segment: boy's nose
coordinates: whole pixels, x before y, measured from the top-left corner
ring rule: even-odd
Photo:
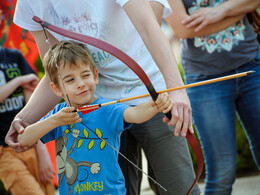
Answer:
[[[77,85],[78,88],[84,87],[85,86],[85,82],[81,80],[78,80]]]

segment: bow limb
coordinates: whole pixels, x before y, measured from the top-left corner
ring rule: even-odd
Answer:
[[[41,26],[46,28],[52,31],[69,38],[80,41],[98,48],[103,50],[109,53],[117,58],[127,65],[142,81],[145,85],[151,96],[154,101],[156,101],[158,94],[154,88],[150,80],[146,74],[140,66],[130,57],[125,53],[112,45],[96,38],[70,31],[55,26],[50,24],[36,16],[34,16],[33,19],[36,22],[41,24]],[[198,142],[194,136],[194,135],[188,132],[186,138],[189,143],[194,151],[197,158],[198,169],[197,172],[196,178],[194,182],[187,193],[187,195],[188,195],[198,180],[201,174],[203,166],[203,156],[202,151]],[[166,115],[170,120],[171,118],[171,112],[166,113]]]

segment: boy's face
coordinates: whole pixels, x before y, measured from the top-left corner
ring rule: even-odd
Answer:
[[[62,78],[67,93],[72,106],[77,108],[91,103],[96,99],[93,95],[96,89],[96,85],[98,84],[98,72],[96,68],[93,73],[89,66],[84,64],[83,62],[78,62],[79,67],[71,68],[68,66],[64,67],[60,67],[61,80]],[[64,91],[63,86],[59,78],[59,86],[57,86],[53,83],[51,83],[51,86],[56,95],[60,96],[58,97],[63,97],[66,101],[68,104],[68,101]]]

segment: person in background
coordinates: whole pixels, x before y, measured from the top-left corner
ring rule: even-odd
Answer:
[[[232,191],[232,186],[235,180],[236,166],[236,126],[235,121],[237,113],[243,126],[249,141],[251,151],[257,167],[260,171],[260,133],[259,129],[260,113],[260,48],[256,33],[246,18],[246,14],[256,9],[260,6],[260,1],[242,0],[216,1],[182,0],[168,0],[174,12],[167,20],[174,32],[181,39],[181,62],[185,75],[185,80],[187,84],[251,70],[256,72],[254,74],[244,77],[212,84],[191,88],[187,90],[191,103],[193,120],[201,142],[206,164],[205,194],[216,195],[230,195]]]
[[[36,147],[23,153],[18,153],[6,144],[4,140],[12,121],[15,116],[24,106],[39,81],[39,79],[29,65],[21,53],[17,50],[0,47],[0,122],[1,126],[0,137],[0,179],[3,183],[5,189],[13,195],[25,194],[36,195],[55,195],[55,188],[52,182],[54,171],[46,147],[39,141],[36,145]]]
[[[35,42],[31,34],[26,30],[21,28],[14,24],[13,25],[13,21],[14,12],[17,0],[2,0],[0,3],[1,16],[0,19],[0,46],[7,48],[16,49],[20,51],[27,62],[30,66],[37,74],[40,79],[44,73],[41,72],[41,64],[39,58],[39,53]],[[47,147],[50,157],[53,161],[52,160],[53,169],[56,171],[54,143],[48,143],[42,147]],[[56,186],[57,180],[55,175],[53,181]],[[45,163],[44,163],[46,167],[50,163]]]
[[[32,20],[32,16],[37,16],[44,20],[57,26],[97,38],[112,44],[126,53],[136,61],[144,70],[157,90],[179,86],[183,84],[170,44],[158,25],[157,19],[167,16],[170,12],[167,2],[163,0],[151,1],[151,5],[147,0],[119,0],[113,1],[103,0],[99,1],[79,0],[77,4],[68,0],[58,3],[47,0],[39,0],[31,2],[24,0],[18,0],[15,13],[14,22],[18,25],[30,31],[36,40],[41,57],[45,55],[49,47],[46,43],[46,38],[40,25]],[[173,106],[171,111],[173,119],[169,120],[160,112],[147,122],[140,124],[134,124],[129,131],[126,131],[126,137],[121,139],[121,152],[135,162],[136,143],[140,143],[154,172],[155,179],[172,194],[186,194],[195,179],[194,170],[187,143],[185,138],[187,131],[193,133],[190,103],[185,90],[180,90],[169,93]],[[147,93],[147,89],[135,73],[130,70],[125,64],[111,55],[97,48],[89,46],[94,61],[99,72],[99,82],[95,95],[97,97],[101,96],[108,99],[119,99]],[[21,147],[20,143],[15,143],[18,132],[26,126],[21,124],[21,120],[31,125],[37,121],[53,108],[61,100],[52,91],[49,85],[49,75],[45,74],[27,105],[16,117],[6,138],[6,143],[18,151],[23,151],[27,147]],[[125,160],[120,162],[126,181],[127,193],[132,195],[137,194],[137,169]],[[67,38],[52,32],[46,31],[52,46]],[[144,98],[128,102],[132,107],[148,100]],[[196,184],[191,194],[196,195],[201,192]],[[155,13],[151,6],[163,8],[163,12]],[[34,111],[35,105],[40,106],[40,110]],[[165,194],[164,190],[160,188],[158,193]],[[181,136],[177,137],[181,132]]]

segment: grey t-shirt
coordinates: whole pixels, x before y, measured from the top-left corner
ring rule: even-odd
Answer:
[[[191,38],[182,40],[181,57],[181,63],[185,73],[190,74],[206,75],[207,76],[216,74],[220,74],[225,72],[239,67],[253,59],[257,54],[259,50],[259,44],[256,38],[257,36],[252,27],[248,22],[246,18],[244,19],[232,26],[231,26],[224,30],[207,36]],[[224,0],[213,0],[209,1],[193,0],[182,0],[188,13],[192,13],[197,9],[201,7],[214,7],[226,1]]]

